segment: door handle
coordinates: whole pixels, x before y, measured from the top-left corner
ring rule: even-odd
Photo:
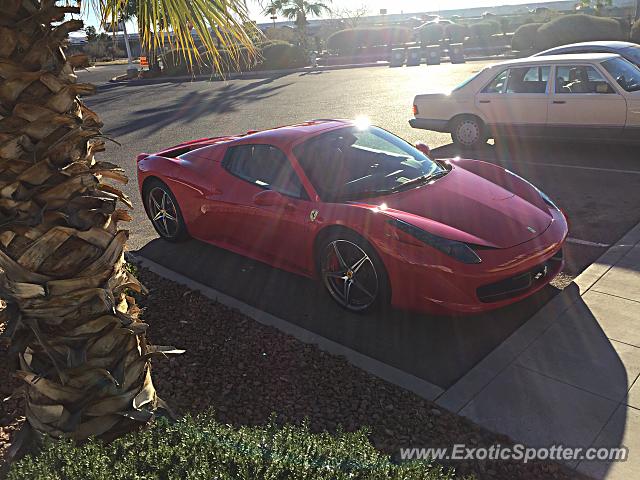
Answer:
[[[479,103],[487,104],[492,102],[489,100],[479,100]]]
[[[562,100],[555,100],[554,99],[553,104],[566,104],[566,101]]]

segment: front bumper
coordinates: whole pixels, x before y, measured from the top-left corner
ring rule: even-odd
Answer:
[[[430,130],[446,133],[450,132],[449,124],[448,120],[427,119],[419,118],[414,118],[409,120],[409,123],[412,128]]]
[[[435,256],[432,250],[416,246],[405,246],[391,258],[384,258],[392,289],[392,304],[398,308],[429,313],[470,314],[485,312],[506,306],[532,295],[546,286],[563,269],[562,247],[568,233],[567,221],[561,212],[554,210],[552,223],[541,235],[525,243],[506,249],[486,249],[476,250],[483,262],[473,265],[463,264],[443,255]]]

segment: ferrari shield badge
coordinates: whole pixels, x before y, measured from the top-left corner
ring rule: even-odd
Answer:
[[[311,222],[314,222],[316,219],[319,213],[319,211],[315,209],[311,211],[309,217]]]

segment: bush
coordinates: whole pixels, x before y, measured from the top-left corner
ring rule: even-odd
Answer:
[[[609,18],[598,17],[582,14],[573,14],[559,17],[539,27],[536,35],[535,44],[537,50],[544,50],[561,45],[578,42],[604,40],[622,40],[622,34],[620,24],[616,20]]]
[[[542,23],[530,23],[519,26],[514,33],[512,40],[512,50],[527,52],[535,49],[536,35],[538,30]]]
[[[631,41],[636,43],[640,43],[640,19],[633,24],[631,31],[630,37]]]
[[[305,51],[302,47],[285,42],[279,41],[274,41],[263,44],[260,51],[262,58],[256,68],[263,70],[272,70],[292,68],[298,68],[307,65],[308,58]]]
[[[419,38],[422,43],[426,45],[432,45],[439,44],[444,36],[444,28],[442,24],[436,23],[432,23],[421,28],[419,32]]]
[[[248,479],[371,479],[396,479],[451,480],[454,474],[426,462],[408,462],[397,465],[381,454],[370,444],[364,431],[331,435],[327,433],[312,434],[306,426],[285,426],[243,427],[239,429],[217,423],[209,414],[195,419],[188,417],[172,424],[162,420],[147,430],[125,436],[107,445],[93,439],[81,446],[75,446],[69,441],[47,441],[41,453],[34,457],[28,456],[11,466],[6,480],[68,480],[191,479],[239,478]]]
[[[337,31],[330,35],[327,40],[327,48],[342,54],[350,54],[354,53],[360,48],[370,47],[382,45],[388,45],[403,44],[409,42],[412,37],[412,30],[408,28],[395,26],[393,27],[362,27]]]
[[[208,63],[204,57],[199,61],[192,57],[193,64],[191,64],[185,57],[183,49],[173,49],[162,54],[163,74],[167,76],[196,75],[212,71],[212,67]],[[200,50],[200,54],[204,56],[205,54],[204,50]]]
[[[452,43],[460,43],[464,41],[467,33],[467,28],[465,25],[455,24],[446,24],[445,29],[444,36]]]
[[[469,28],[471,36],[478,38],[488,38],[495,34],[500,33],[500,26],[498,22],[494,21],[484,21],[476,23],[470,25]]]

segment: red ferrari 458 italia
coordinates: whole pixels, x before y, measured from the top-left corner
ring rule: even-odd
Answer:
[[[336,120],[319,120],[262,131],[190,141],[154,154],[139,154],[137,161],[139,186],[146,210],[160,237],[176,242],[189,236],[298,274],[319,278],[332,298],[347,310],[359,312],[390,303],[398,308],[436,313],[476,313],[501,307],[533,294],[550,282],[563,266],[562,248],[569,229],[564,215],[546,195],[523,178],[494,164],[468,159],[434,160],[423,146],[417,148],[385,130],[356,122]]]

